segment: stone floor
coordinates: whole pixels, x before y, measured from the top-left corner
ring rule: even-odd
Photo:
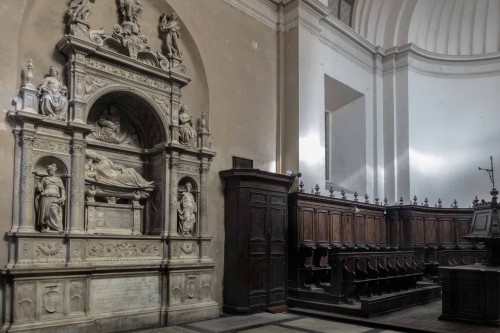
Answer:
[[[261,313],[245,316],[236,316],[224,315],[217,319],[185,324],[181,325],[135,331],[133,333],[234,333],[238,332],[245,333],[331,333],[335,332],[344,333],[356,333],[427,332],[443,333],[447,332],[460,333],[500,333],[500,327],[493,327],[471,324],[438,320],[441,309],[441,300],[370,318],[363,318],[322,312],[318,311],[295,308],[291,308],[289,313],[274,314],[268,313]]]
[[[372,327],[315,318],[296,314],[284,313],[280,314],[262,313],[243,316],[227,316],[216,319],[181,325],[137,331],[133,333],[211,333],[218,332],[231,333],[235,332],[244,333],[332,333],[336,332],[347,333],[395,333],[399,331],[396,331],[372,328]]]

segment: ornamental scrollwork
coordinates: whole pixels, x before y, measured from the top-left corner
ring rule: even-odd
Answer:
[[[41,242],[36,245],[36,253],[40,256],[53,257],[57,256],[62,253],[63,248],[64,248],[62,244],[58,243],[45,242]]]
[[[90,245],[87,252],[88,256],[96,258],[103,257],[114,257],[118,258],[133,257],[154,257],[161,256],[161,251],[160,246],[156,244],[144,243],[138,243],[124,242],[122,243],[101,243]]]

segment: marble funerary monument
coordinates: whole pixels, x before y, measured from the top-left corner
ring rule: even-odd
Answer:
[[[219,307],[213,296],[213,260],[211,256],[211,237],[207,223],[207,175],[214,153],[210,148],[208,127],[204,116],[195,122],[181,99],[181,90],[191,79],[184,74],[183,55],[177,42],[180,37],[180,26],[176,13],[165,13],[157,18],[164,45],[163,50],[152,52],[147,35],[141,34],[140,23],[142,4],[136,0],[116,1],[122,21],[114,25],[112,33],[91,27],[87,20],[95,0],[72,0],[67,11],[69,32],[57,45],[57,50],[66,56],[66,68],[49,67],[47,75],[40,84],[34,82],[33,73],[38,70],[32,60],[28,60],[19,97],[14,98],[15,110],[9,112],[8,117],[15,126],[16,146],[13,228],[7,236],[10,242],[9,263],[2,273],[5,289],[5,319],[1,332],[108,332],[148,326],[165,325],[218,316]]]

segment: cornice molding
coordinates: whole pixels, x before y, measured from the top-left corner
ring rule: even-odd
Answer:
[[[494,76],[500,75],[500,52],[477,55],[447,55],[435,53],[425,50],[411,43],[386,50],[380,46],[376,46],[332,15],[330,9],[319,0],[224,0],[229,4],[240,10],[276,31],[287,31],[299,25],[305,28],[318,38],[320,42],[336,51],[366,71],[379,76],[390,75],[398,71],[408,69],[421,74],[438,77],[471,77]]]
[[[289,2],[291,1],[280,0],[282,1],[262,0],[254,0],[250,1],[246,0],[225,0],[225,2],[238,9],[270,28],[277,31],[280,25],[279,6],[284,2]]]

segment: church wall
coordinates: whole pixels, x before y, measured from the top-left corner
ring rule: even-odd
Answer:
[[[458,77],[428,76],[409,70],[409,103],[410,163],[411,169],[410,192],[422,200],[427,195],[430,203],[435,203],[441,197],[444,206],[449,206],[456,198],[460,207],[468,207],[476,194],[480,198],[488,199],[491,185],[485,171],[478,171],[478,167],[490,168],[489,155],[493,156],[495,167],[499,164],[498,145],[500,138],[498,127],[498,110],[500,103],[500,75]]]
[[[344,142],[352,140],[357,143],[348,149],[353,148],[352,154],[363,154],[362,160],[368,161],[352,180],[350,184],[367,184],[361,188],[351,188],[347,190],[365,192],[373,199],[376,187],[379,191],[381,186],[376,186],[378,180],[376,174],[378,156],[375,147],[377,146],[376,127],[381,125],[375,112],[378,95],[375,91],[380,82],[375,79],[376,75],[371,68],[367,68],[363,64],[366,59],[366,53],[355,46],[346,44],[342,37],[330,31],[328,27],[321,26],[321,36],[316,35],[310,32],[307,28],[301,27],[300,42],[300,64],[299,71],[300,93],[299,97],[300,111],[299,129],[300,133],[299,145],[300,169],[306,192],[310,192],[312,187],[319,184],[323,192],[327,193],[324,176],[324,147],[325,143],[324,128],[325,96],[324,78],[325,74],[364,95],[365,100],[364,115],[359,119],[364,125],[356,127],[365,131],[361,135],[354,130],[345,132],[348,136]],[[333,183],[341,183],[345,180],[331,179]],[[331,159],[342,159],[342,156],[332,156]],[[358,151],[355,147],[364,147]]]
[[[162,12],[174,10],[179,16],[182,28],[181,48],[184,52],[184,63],[187,68],[186,74],[193,80],[182,92],[181,103],[186,103],[194,118],[199,118],[202,112],[206,113],[211,136],[212,148],[217,154],[213,161],[208,177],[208,228],[214,237],[212,255],[216,263],[214,279],[215,300],[222,306],[222,292],[224,237],[224,210],[223,185],[218,175],[218,171],[231,168],[233,155],[254,159],[254,167],[275,172],[277,87],[277,60],[276,32],[222,1],[214,0],[195,1],[175,0],[168,1],[142,0],[144,9],[141,28],[149,35],[152,49],[160,49],[161,41],[157,31],[158,19]],[[12,97],[16,96],[22,83],[22,72],[26,64],[26,58],[31,57],[34,63],[34,84],[38,83],[48,71],[49,65],[56,65],[62,71],[64,59],[55,49],[55,45],[63,35],[65,30],[64,16],[69,2],[64,0],[38,0],[34,1],[4,1],[0,10],[0,37],[6,47],[1,50],[0,69],[2,76],[0,83],[0,108],[4,115],[0,123],[0,155],[3,171],[0,175],[0,186],[4,189],[0,195],[0,234],[8,232],[12,225],[14,182],[14,138],[10,127],[5,118],[6,111],[15,109],[11,104]],[[109,32],[118,21],[119,15],[110,17],[104,13],[115,12],[115,1],[97,1],[89,20],[94,27],[103,27]],[[6,266],[8,259],[8,243],[0,241],[0,266]]]
[[[209,123],[214,150],[218,154],[213,160],[208,180],[209,200],[209,221],[214,237],[214,259],[216,263],[215,275],[217,300],[222,307],[222,288],[224,249],[224,200],[223,185],[218,175],[218,171],[232,168],[232,155],[254,160],[254,167],[267,171],[275,171],[277,87],[277,60],[276,32],[222,1],[213,0],[207,1],[197,1],[173,0],[169,2],[184,21],[193,37],[199,50],[207,76],[209,96]]]

